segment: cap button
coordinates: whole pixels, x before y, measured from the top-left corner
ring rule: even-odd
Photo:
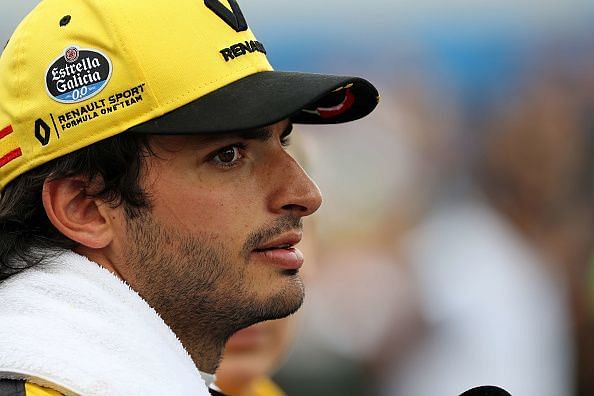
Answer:
[[[60,26],[63,27],[69,24],[71,20],[71,16],[69,15],[65,15],[67,16],[62,17],[60,21]]]

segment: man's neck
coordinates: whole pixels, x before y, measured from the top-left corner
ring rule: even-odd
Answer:
[[[191,340],[176,332],[177,335],[189,354],[197,368],[202,372],[208,374],[214,374],[219,364],[221,359],[225,341],[215,341],[209,342],[203,339],[197,340]],[[175,328],[171,330],[175,332]]]
[[[165,307],[153,307],[161,316],[164,321],[170,328],[178,338],[190,356],[198,370],[204,373],[210,374],[214,374],[220,363],[226,342],[237,329],[233,326],[214,321],[214,314],[208,316],[207,312],[214,312],[208,308],[200,309],[188,309],[189,312],[176,312],[171,309],[165,309]]]

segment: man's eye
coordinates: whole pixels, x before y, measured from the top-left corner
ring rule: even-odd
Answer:
[[[236,164],[243,156],[241,153],[241,147],[237,145],[233,145],[224,148],[215,153],[215,154],[212,158],[215,163],[222,166],[232,166]]]

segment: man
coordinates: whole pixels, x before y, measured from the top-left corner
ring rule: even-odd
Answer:
[[[236,331],[259,321],[287,316],[299,308],[304,295],[298,272],[304,258],[294,246],[301,240],[301,218],[314,213],[322,201],[318,189],[285,149],[293,123],[340,123],[360,118],[373,111],[379,97],[374,87],[363,79],[271,71],[264,45],[254,38],[235,0],[151,0],[44,0],[18,27],[0,58],[0,269],[0,379],[4,392],[55,394],[114,395],[155,394],[206,395],[225,342]]]

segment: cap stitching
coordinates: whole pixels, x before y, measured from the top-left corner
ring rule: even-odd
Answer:
[[[18,89],[16,89],[17,92],[16,99],[19,103],[17,107],[17,114],[13,115],[15,123],[20,122],[19,115],[24,115],[25,105],[25,100],[21,100],[25,95],[24,88],[27,84],[23,84],[25,74],[20,72],[23,67],[22,63],[24,58],[24,52],[23,39],[30,39],[30,34],[27,28],[34,16],[33,14],[32,16],[26,19],[23,24],[19,27],[19,31],[26,33],[16,44],[17,46],[15,50],[16,54],[16,58],[15,62],[17,70],[16,71],[19,77],[16,80]],[[39,7],[45,6],[44,2],[40,3]],[[26,118],[25,116],[21,116],[23,122]]]
[[[137,69],[141,75],[141,79],[150,87],[147,91],[154,101],[155,105],[151,105],[151,110],[158,109],[161,105],[158,99],[152,92],[152,88],[149,84],[146,78],[146,74],[135,53],[130,50],[126,44],[124,40],[122,40],[122,36],[116,26],[116,25],[110,15],[107,21],[111,27],[117,40],[123,51],[128,55],[129,55]],[[121,12],[120,15],[126,15],[126,20],[130,22],[129,16],[125,12]]]
[[[198,90],[202,88],[208,87],[210,85],[222,80],[222,79],[234,76],[243,72],[251,67],[255,67],[257,70],[253,72],[263,71],[257,66],[254,58],[253,57],[249,59],[249,64],[228,74],[203,83],[198,85],[194,85],[185,92],[181,93],[165,102],[160,103],[160,105],[169,105],[187,97],[194,93]],[[205,39],[203,34],[197,31],[197,36],[199,36],[203,42],[207,44],[211,51],[216,52],[216,47],[212,44],[211,40]],[[256,39],[251,29],[248,29],[249,34]],[[200,96],[205,96],[206,94]],[[266,56],[264,55],[266,59],[267,60]]]
[[[244,67],[224,76],[214,79],[199,85],[195,85],[189,90],[167,101],[162,104],[167,105],[177,101],[180,99],[185,98],[197,90],[208,86],[225,78],[232,77],[238,74],[240,74],[244,71],[254,66],[253,64],[249,64]],[[268,70],[258,68],[252,74],[262,71],[266,71]],[[205,94],[200,97],[208,95]],[[233,81],[229,82],[232,83]]]

